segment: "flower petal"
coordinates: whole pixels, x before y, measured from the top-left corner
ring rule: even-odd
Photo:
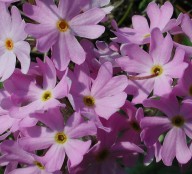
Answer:
[[[70,57],[73,62],[79,65],[83,63],[85,61],[86,55],[84,50],[73,34],[69,32],[70,33],[66,33],[65,35],[65,39],[67,46],[67,47],[69,54]]]
[[[44,158],[48,161],[45,166],[47,170],[48,171],[53,172],[61,169],[62,166],[65,158],[65,150],[63,146],[59,144],[56,144],[52,146],[51,147],[47,152],[44,157],[46,157]]]
[[[146,33],[146,34],[149,33],[149,26],[146,18],[142,16],[138,15],[134,15],[132,18],[132,23],[133,27],[137,32]]]
[[[103,64],[100,68],[98,72],[98,73],[97,77],[93,83],[91,91],[92,95],[94,95],[95,96],[112,77],[112,64],[109,62],[107,62]]]
[[[15,69],[16,61],[16,57],[14,53],[10,52],[7,52],[1,56],[1,59],[7,59],[7,63],[5,67],[6,67],[4,70],[3,74],[1,76],[0,82],[1,80],[1,82],[4,81],[10,77],[13,73]]]
[[[167,134],[164,140],[162,148],[162,160],[166,166],[171,166],[172,164],[172,162],[176,155],[177,138],[177,131],[176,129],[178,128],[172,128]]]
[[[70,56],[67,44],[65,37],[65,35],[64,34],[60,34],[58,41],[53,45],[52,50],[52,52],[53,56],[52,54],[53,61],[57,69],[61,71],[64,71],[67,67],[70,61]],[[71,50],[73,48],[72,46]]]
[[[73,31],[76,36],[78,36],[91,39],[95,39],[99,37],[104,33],[105,29],[105,27],[98,25],[83,25],[77,26],[79,25],[75,26],[76,25],[72,26],[71,26]]]
[[[84,142],[79,140],[71,139],[67,141],[65,145],[65,150],[68,157],[70,161],[71,165],[71,167],[73,167],[77,165],[83,160],[83,156],[88,150],[91,144],[91,141]]]
[[[55,87],[57,79],[56,78],[56,70],[52,61],[47,57],[45,59],[46,62],[44,63],[39,59],[37,59],[37,62],[39,66],[42,71],[43,77],[43,88],[44,90],[49,89],[47,90],[52,89]]]
[[[102,10],[98,8],[93,8],[89,10],[81,14],[80,14],[75,17],[70,21],[70,25],[73,27],[74,25],[78,26],[77,25],[85,26],[83,25],[93,25],[99,23],[105,16],[106,15],[103,10]]]
[[[54,137],[55,133],[46,128],[35,126],[34,127],[25,129],[24,134],[26,136],[19,139],[19,143],[24,149],[28,151],[41,150],[46,149],[51,146],[54,142]]]
[[[20,62],[21,66],[21,72],[25,74],[28,72],[30,64],[30,46],[27,42],[21,41],[20,41],[15,44],[15,48],[14,51],[17,57]]]
[[[192,154],[188,146],[187,145],[186,137],[185,133],[182,129],[178,128],[174,131],[177,131],[177,135],[176,150],[176,157],[180,164],[185,164],[191,159],[192,155]]]

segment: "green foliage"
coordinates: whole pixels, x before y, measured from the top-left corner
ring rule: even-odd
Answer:
[[[3,170],[4,169],[0,168],[0,174],[3,174]]]
[[[3,87],[3,83],[0,82],[0,89],[4,88]]]
[[[139,5],[138,9],[141,11],[145,10],[147,6],[151,1],[152,0],[142,0],[139,4]]]
[[[183,35],[183,39],[182,43],[187,46],[192,46],[192,43],[188,37],[184,36]]]

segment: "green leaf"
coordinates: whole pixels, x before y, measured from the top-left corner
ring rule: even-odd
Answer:
[[[3,174],[4,173],[2,168],[0,168],[0,174]]]
[[[142,0],[139,4],[139,8],[138,6],[139,10],[141,10],[142,11],[146,9],[147,5],[153,0]]]
[[[3,87],[3,83],[0,82],[0,89],[4,88]]]
[[[184,36],[183,39],[182,43],[187,46],[192,46],[192,43],[188,37]]]

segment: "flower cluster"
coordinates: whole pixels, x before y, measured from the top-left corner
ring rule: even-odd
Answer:
[[[114,9],[109,0],[61,0],[57,1],[49,0],[39,0],[24,2],[21,10],[16,7],[17,0],[0,0],[0,81],[3,85],[0,91],[0,166],[5,168],[4,174],[58,174],[64,172],[71,174],[125,174],[124,167],[133,167],[141,154],[144,156],[144,164],[149,165],[155,157],[156,162],[162,161],[166,166],[171,166],[174,159],[180,164],[187,164],[192,158],[192,66],[190,57],[192,53],[192,47],[186,46],[173,40],[175,35],[182,34],[192,40],[192,21],[187,14],[180,14],[177,19],[173,18],[173,5],[168,1],[161,6],[152,1],[146,9],[147,17],[136,15],[132,16],[132,27],[119,28],[114,20],[112,23],[112,32],[114,36],[109,43],[97,40],[94,44],[93,39],[98,39],[105,31],[104,23],[108,20],[108,15]],[[39,57],[32,56],[34,52],[38,53]]]

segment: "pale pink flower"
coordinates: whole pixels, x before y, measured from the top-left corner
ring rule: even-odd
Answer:
[[[15,69],[16,63],[16,57],[17,57],[21,64],[21,71],[26,74],[28,71],[30,63],[30,44],[23,40],[27,37],[27,35],[25,31],[25,24],[24,20],[21,19],[21,16],[19,10],[14,5],[11,9],[11,16],[5,4],[4,3],[0,3],[0,29],[1,27],[0,34],[0,81],[3,81],[9,78],[13,73]]]

